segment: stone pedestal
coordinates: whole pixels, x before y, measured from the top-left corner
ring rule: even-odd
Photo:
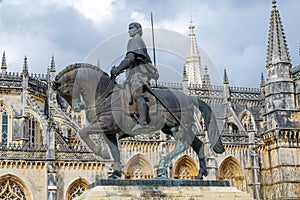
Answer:
[[[251,199],[250,194],[240,191],[233,187],[229,187],[229,182],[225,181],[200,181],[194,180],[162,179],[151,179],[149,180],[143,179],[141,180],[100,180],[95,183],[90,185],[90,189],[85,192],[79,197],[76,198],[76,200],[143,200],[157,200],[161,199],[168,200],[178,199],[183,200],[210,200],[208,199],[217,200],[244,200]]]

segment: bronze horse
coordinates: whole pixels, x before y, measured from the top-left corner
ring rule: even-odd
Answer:
[[[180,124],[170,114],[153,96],[148,94],[149,98],[149,127],[147,131],[135,132],[130,131],[137,123],[137,118],[129,111],[130,107],[128,103],[130,96],[122,86],[117,84],[108,75],[100,69],[92,65],[84,63],[79,63],[68,66],[56,76],[54,84],[59,95],[66,100],[73,110],[79,110],[84,109],[86,112],[86,117],[89,123],[88,127],[82,128],[79,132],[80,136],[95,154],[106,159],[110,158],[109,151],[96,144],[90,136],[94,134],[101,134],[104,139],[107,143],[114,161],[114,173],[108,178],[117,178],[121,176],[120,152],[118,146],[118,139],[141,134],[146,134],[160,130],[165,134],[173,136],[175,141],[175,149],[160,160],[157,177],[167,177],[166,170],[171,160],[191,146],[198,156],[199,162],[199,171],[196,178],[201,179],[207,175],[206,163],[205,160],[203,142],[199,140],[193,132],[192,127],[195,122],[194,112],[201,113],[204,119],[205,126],[208,132],[208,136],[211,146],[216,153],[222,153],[225,151],[221,141],[215,117],[210,107],[199,98],[188,96],[179,91],[172,91],[167,88],[152,88],[155,92],[169,109],[180,120]]]

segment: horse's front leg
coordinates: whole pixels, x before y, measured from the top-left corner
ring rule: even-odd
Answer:
[[[97,146],[94,141],[90,138],[90,135],[95,134],[102,134],[102,137],[105,136],[100,127],[100,124],[96,123],[88,127],[83,128],[80,130],[79,131],[79,135],[80,137],[95,154],[103,158],[104,159],[109,159],[111,158],[109,152],[107,148],[103,148],[102,146]]]
[[[204,145],[202,141],[201,141],[196,137],[195,137],[191,145],[191,146],[195,152],[198,156],[199,162],[199,170],[198,175],[194,178],[202,180],[203,178],[203,176],[207,176],[208,174],[206,164],[204,153]]]

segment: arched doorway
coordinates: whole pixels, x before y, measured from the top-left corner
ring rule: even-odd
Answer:
[[[185,155],[182,157],[176,162],[174,170],[174,178],[185,179],[194,179],[196,175],[197,177],[198,171],[198,170],[194,161],[189,156]]]
[[[243,176],[242,169],[239,163],[234,157],[231,156],[227,158],[221,163],[219,170],[219,179],[222,180],[229,180],[230,184],[240,190],[243,190]]]

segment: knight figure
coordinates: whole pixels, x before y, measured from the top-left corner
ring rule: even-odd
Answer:
[[[147,104],[146,93],[146,89],[145,85],[149,85],[151,79],[158,80],[159,76],[157,69],[153,66],[145,44],[142,38],[142,25],[136,22],[134,22],[129,24],[129,28],[128,32],[130,37],[127,47],[127,52],[125,57],[118,66],[111,69],[111,74],[114,78],[125,71],[126,71],[126,83],[128,84],[131,95],[131,97],[128,103],[132,105],[134,100],[137,106],[138,116],[138,122],[136,126],[131,130],[134,132],[142,129],[146,129],[150,121],[149,114],[149,109]]]

